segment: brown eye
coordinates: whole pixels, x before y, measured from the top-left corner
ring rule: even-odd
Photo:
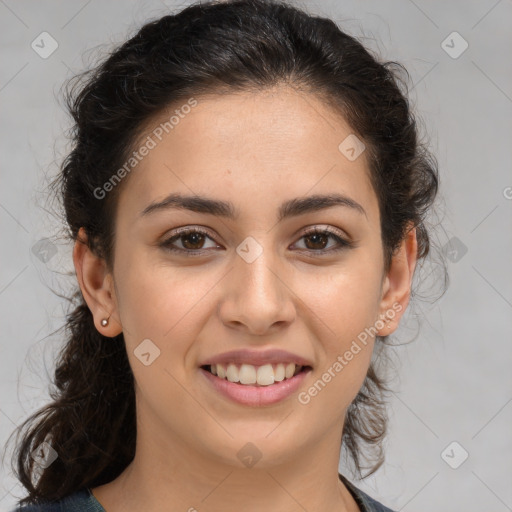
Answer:
[[[330,236],[322,233],[314,233],[303,237],[307,240],[311,241],[311,245],[306,243],[307,248],[317,250],[323,250],[327,244]]]
[[[344,249],[353,247],[353,244],[340,236],[336,233],[328,229],[320,230],[322,229],[315,228],[314,230],[304,233],[301,239],[305,239],[305,249],[313,253],[317,253],[321,255],[324,253],[330,253],[337,252]],[[337,243],[338,247],[330,248],[326,249],[329,239],[333,240]]]
[[[187,249],[201,249],[204,243],[205,235],[201,233],[195,232],[190,232],[192,233],[179,235],[179,236],[184,242],[181,244]],[[200,245],[200,247],[197,246]]]
[[[207,251],[204,247],[206,241],[209,239],[214,242],[211,236],[206,232],[198,228],[187,228],[180,231],[176,234],[164,241],[161,246],[170,251],[184,254],[185,255],[200,255]],[[176,246],[176,242],[181,242],[182,247]],[[215,243],[213,247],[218,247]]]

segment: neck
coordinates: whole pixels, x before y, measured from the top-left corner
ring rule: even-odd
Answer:
[[[124,512],[139,511],[154,512],[168,509],[192,512],[206,509],[210,512],[233,511],[258,512],[262,510],[293,512],[302,509],[311,512],[330,510],[338,512],[355,512],[359,509],[352,496],[338,476],[339,450],[341,443],[341,428],[335,428],[313,445],[303,445],[298,449],[294,446],[291,454],[281,454],[270,461],[253,445],[248,445],[246,440],[236,441],[236,446],[246,446],[246,453],[261,458],[251,467],[249,460],[246,467],[238,458],[229,457],[231,450],[226,449],[226,459],[219,460],[218,454],[208,454],[198,442],[193,446],[188,445],[183,439],[173,438],[168,429],[157,432],[147,432],[141,424],[137,432],[136,455],[132,462],[115,481],[93,489],[93,494],[108,512]]]

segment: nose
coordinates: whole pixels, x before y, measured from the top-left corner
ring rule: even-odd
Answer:
[[[284,270],[270,249],[265,248],[254,261],[247,260],[237,254],[235,258],[234,267],[228,276],[228,284],[225,288],[218,310],[222,322],[230,328],[243,331],[247,334],[260,335],[270,334],[291,324],[296,316],[295,299],[291,285]]]

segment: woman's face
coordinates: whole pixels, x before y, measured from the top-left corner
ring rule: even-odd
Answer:
[[[314,96],[281,87],[271,91],[196,98],[195,106],[181,108],[185,101],[154,121],[140,140],[137,162],[123,184],[117,208],[112,313],[123,332],[136,386],[139,438],[169,451],[179,445],[208,459],[240,466],[245,463],[242,455],[262,456],[259,467],[291,459],[324,442],[340,442],[344,414],[363,383],[370,362],[375,332],[388,335],[395,327],[409,295],[397,306],[389,276],[384,273],[378,201],[369,179],[367,153],[354,143],[351,127]],[[224,363],[235,363],[230,375],[250,382],[261,365],[260,385],[230,384],[202,368],[230,351]],[[283,372],[276,365],[301,361],[311,368],[290,379],[268,385]],[[387,312],[393,318],[387,331],[378,320]],[[168,198],[197,197],[182,207]],[[182,229],[200,229],[203,233],[175,236]],[[222,207],[206,208],[205,202],[222,202]],[[345,197],[339,202],[322,199],[327,196]],[[314,228],[334,234],[310,234]],[[174,114],[173,122],[158,128]],[[336,235],[350,244],[342,246]]]

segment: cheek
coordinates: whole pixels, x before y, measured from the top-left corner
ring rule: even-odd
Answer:
[[[121,298],[119,311],[123,329],[127,353],[137,386],[138,391],[144,402],[157,414],[163,413],[169,424],[176,424],[185,413],[197,415],[193,420],[199,422],[204,419],[199,410],[191,412],[188,396],[180,384],[189,379],[190,369],[185,364],[196,360],[188,355],[203,328],[203,322],[197,320],[208,314],[206,308],[211,308],[207,294],[217,281],[207,274],[180,272],[166,268],[139,265],[140,267],[131,266],[131,271],[126,273],[122,284],[118,287]],[[162,403],[173,403],[172,410],[162,412]]]
[[[371,358],[372,344],[368,342],[366,346],[361,345],[356,353],[348,352],[352,354],[350,361],[346,357],[347,352],[342,352],[327,363],[324,367],[319,370],[306,388],[297,395],[298,407],[304,409],[310,417],[322,418],[322,423],[336,424],[343,419],[350,404],[355,398],[361,388],[365,378]]]
[[[196,320],[207,313],[205,309],[212,306],[208,302],[208,293],[221,278],[206,271],[195,271],[190,268],[179,270],[157,264],[142,265],[132,262],[126,269],[131,269],[119,275],[119,312],[125,335],[126,345],[134,348],[144,339],[149,338],[163,351],[172,344],[173,354],[184,352],[201,328],[201,323]]]
[[[316,272],[314,276],[306,277],[298,276],[296,280],[294,290],[307,307],[304,314],[316,317],[323,326],[325,334],[322,338],[335,348],[341,349],[344,343],[355,337],[366,328],[374,324],[379,306],[380,276],[371,267],[360,264],[348,265],[342,267],[326,269],[324,273]]]
[[[338,273],[336,278],[331,277],[318,280],[315,293],[310,293],[307,303],[310,318],[316,318],[315,323],[318,327],[317,336],[321,346],[321,364],[316,370],[310,386],[298,398],[299,405],[310,408],[308,412],[331,418],[327,421],[337,422],[345,413],[346,409],[356,396],[364,381],[371,359],[374,343],[374,333],[371,329],[375,322],[378,301],[373,298],[377,296],[377,281],[367,274],[344,274]]]
[[[362,264],[360,270],[354,266],[350,272],[343,270],[328,273],[323,278],[319,275],[297,294],[301,297],[307,297],[305,311],[318,327],[317,336],[322,346],[322,366],[318,369],[314,385],[305,393],[303,404],[311,402],[313,408],[318,407],[319,414],[323,409],[323,415],[331,407],[335,416],[347,407],[354,398],[362,385],[370,363],[374,345],[375,323],[378,316],[380,275],[368,265],[366,273]]]

